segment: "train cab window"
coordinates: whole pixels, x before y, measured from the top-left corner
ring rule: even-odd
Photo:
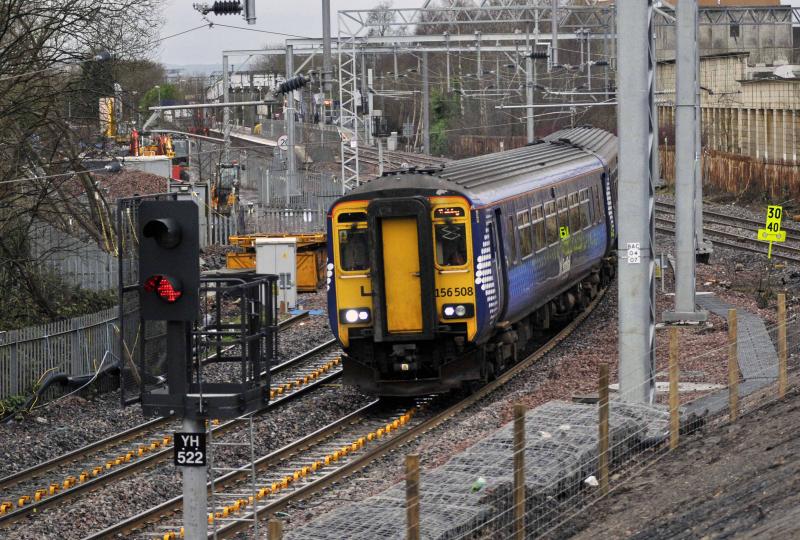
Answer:
[[[533,242],[531,230],[530,213],[527,209],[517,214],[518,222],[518,229],[520,249],[520,257],[524,259],[530,256],[533,252]]]
[[[532,208],[532,224],[534,236],[534,251],[538,252],[547,246],[545,235],[545,225],[542,205]]]
[[[581,228],[584,229],[590,226],[591,222],[590,213],[590,207],[588,191],[589,190],[585,189],[579,192],[580,216]]]
[[[342,229],[338,231],[340,264],[343,271],[364,271],[369,269],[369,235],[367,229],[357,229],[355,226],[349,229]]]
[[[364,212],[344,212],[339,215],[337,219],[338,223],[344,223],[367,222],[367,214]]]
[[[509,215],[508,220],[508,225],[507,234],[509,250],[508,251],[508,258],[509,264],[513,264],[517,260],[516,249],[516,245],[514,217]]]
[[[546,241],[549,245],[559,241],[559,237],[558,224],[556,218],[556,203],[552,201],[544,204],[545,220],[545,225]]]
[[[464,266],[467,262],[466,228],[465,224],[443,223],[435,225],[436,257],[438,265],[443,266]]]

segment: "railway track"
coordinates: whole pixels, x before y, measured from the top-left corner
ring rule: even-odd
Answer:
[[[587,309],[557,334],[495,380],[462,400],[434,413],[429,400],[415,403],[407,409],[389,410],[378,400],[289,445],[256,460],[257,488],[254,496],[246,496],[242,486],[251,482],[251,468],[248,464],[217,479],[214,490],[222,505],[209,515],[210,531],[209,538],[232,538],[252,526],[255,519],[261,520],[341,480],[434,428],[478,402],[538,360],[573,332],[598,304],[606,291],[602,291]],[[126,537],[136,533],[168,540],[180,537],[179,517],[182,507],[182,497],[176,497],[86,538],[93,540]]]
[[[717,212],[703,210],[703,233],[715,244],[740,250],[761,254],[766,256],[768,252],[767,244],[755,238],[757,228],[764,228],[764,223],[753,219],[730,216]],[[674,205],[667,203],[657,202],[655,207],[660,208],[661,215],[655,218],[657,231],[667,234],[675,234]],[[774,243],[772,247],[772,257],[789,262],[800,264],[800,247],[782,244]],[[787,240],[800,242],[800,229],[783,229],[787,231]],[[713,225],[739,229],[741,232],[736,233],[714,227]]]
[[[3,510],[0,514],[0,528],[11,524],[23,517],[68,500],[158,464],[169,458],[172,453],[172,433],[180,428],[180,419],[160,417],[53,459],[0,479],[0,504]],[[339,376],[341,372],[340,360],[330,352],[336,348],[335,340],[331,339],[285,362],[270,368],[270,386],[271,402],[263,412],[273,409],[306,392]],[[242,421],[234,420],[217,425],[213,429],[221,435],[238,427]],[[308,316],[307,311],[284,321],[279,328],[284,329]]]
[[[404,165],[420,167],[437,167],[448,161],[446,158],[439,158],[418,154],[404,152],[383,150],[383,154],[384,170],[402,169]],[[373,166],[377,167],[379,163],[379,155],[377,149],[365,146],[359,148],[359,159]]]

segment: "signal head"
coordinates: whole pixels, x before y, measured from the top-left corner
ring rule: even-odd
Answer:
[[[149,238],[153,238],[159,246],[168,249],[174,248],[180,244],[182,237],[182,233],[181,228],[177,222],[171,218],[161,218],[152,220],[146,223],[143,229],[143,235]]]

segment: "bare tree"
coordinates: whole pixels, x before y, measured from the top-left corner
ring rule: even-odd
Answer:
[[[52,298],[41,278],[40,267],[31,255],[29,240],[34,224],[41,221],[86,236],[111,253],[117,249],[111,209],[96,181],[82,164],[84,152],[97,136],[97,106],[99,98],[109,96],[109,87],[113,90],[113,63],[133,60],[147,55],[154,49],[159,29],[159,1],[150,0],[5,0],[0,5],[0,269],[0,285],[5,290],[19,290],[33,300],[36,308],[47,316],[56,316]],[[0,295],[0,312],[10,295]]]

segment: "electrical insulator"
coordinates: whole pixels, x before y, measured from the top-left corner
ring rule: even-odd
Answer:
[[[302,75],[298,75],[298,76],[291,78],[278,85],[274,93],[276,94],[284,94],[298,89],[306,85],[310,81]]]
[[[548,58],[548,54],[547,52],[539,51],[533,51],[529,56],[530,58],[535,59],[546,59]]]
[[[242,12],[242,7],[241,3],[237,0],[223,0],[221,1],[215,1],[211,9],[211,10],[215,15],[219,15],[238,14]]]

